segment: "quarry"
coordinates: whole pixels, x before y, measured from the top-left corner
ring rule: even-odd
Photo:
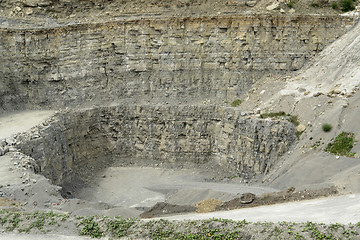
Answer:
[[[297,218],[296,210],[278,219],[272,218],[277,213],[255,213],[262,207],[278,206],[287,209],[316,201],[330,202],[328,214],[321,222],[346,224],[360,222],[360,216],[355,214],[360,190],[359,133],[360,41],[357,9],[345,14],[329,2],[319,8],[306,1],[180,1],[175,3],[165,1],[35,0],[3,1],[0,5],[0,237],[11,239],[44,237],[42,228],[65,239],[81,233],[92,237],[138,239],[187,239],[183,232],[195,234],[182,220],[215,218],[224,211],[218,218],[249,219],[256,221],[290,221],[275,228],[291,228],[291,222],[321,221],[309,215]],[[245,229],[233,235],[239,239],[299,239],[284,230],[278,236],[273,229],[269,235],[259,233],[264,225],[251,225],[241,224]],[[131,233],[106,233],[105,227],[111,220],[99,216],[119,217],[127,219]],[[29,216],[49,221],[42,215],[62,222],[56,230],[49,226],[36,227]],[[334,232],[335,239],[342,239],[345,229],[353,234],[351,239],[358,239],[360,225],[343,225],[343,232]],[[223,237],[236,228],[231,221],[204,222],[210,229],[225,224],[230,230]],[[348,150],[331,148],[344,135],[351,144]],[[157,228],[167,229],[174,234],[153,235],[152,221]],[[103,229],[95,233],[95,228],[84,230],[89,222]],[[324,239],[306,232],[302,239]],[[202,239],[216,239],[212,232],[206,232]],[[321,225],[318,230],[327,236],[330,230]],[[229,217],[234,208],[243,210],[235,216]],[[302,225],[294,225],[300,237]],[[164,221],[175,220],[175,227]],[[316,228],[307,222],[305,229]],[[36,234],[27,238],[22,232]],[[23,219],[16,225],[14,219]],[[12,231],[21,235],[8,235]],[[142,228],[146,233],[137,233]]]

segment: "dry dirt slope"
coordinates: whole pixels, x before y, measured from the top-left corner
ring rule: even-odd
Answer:
[[[271,112],[284,111],[293,115],[297,115],[300,121],[306,128],[294,150],[290,152],[283,158],[284,162],[278,165],[277,171],[266,179],[270,186],[284,188],[290,186],[323,185],[335,184],[346,192],[360,192],[360,144],[356,144],[352,150],[355,154],[355,158],[339,157],[330,154],[323,151],[329,142],[342,132],[351,132],[355,134],[355,140],[359,142],[360,134],[360,94],[359,90],[360,78],[360,24],[356,24],[349,32],[330,45],[306,68],[291,76],[267,80],[254,87],[241,106],[248,110],[257,108],[263,112]],[[321,127],[325,122],[331,124],[334,128],[329,132],[325,133]]]

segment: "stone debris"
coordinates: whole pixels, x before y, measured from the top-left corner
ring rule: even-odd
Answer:
[[[271,11],[276,10],[280,7],[280,3],[278,1],[274,1],[271,5],[267,6],[266,9],[267,11]]]
[[[198,213],[204,213],[211,212],[215,211],[217,206],[223,203],[222,201],[215,199],[205,199],[195,204],[197,214]]]
[[[246,2],[245,0],[245,5],[249,7],[253,7],[257,4],[257,0],[247,0]]]

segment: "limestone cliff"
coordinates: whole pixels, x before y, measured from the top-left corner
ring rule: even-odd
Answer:
[[[327,44],[343,34],[353,23],[353,19],[339,16],[235,15],[231,16],[220,16],[175,18],[157,17],[140,17],[124,18],[104,23],[87,23],[53,27],[32,28],[28,27],[23,29],[7,27],[0,28],[0,52],[2,57],[0,67],[0,111],[26,108],[78,106],[87,103],[111,102],[129,98],[139,99],[144,98],[180,98],[202,100],[207,97],[216,97],[222,100],[228,99],[232,100],[248,90],[251,85],[266,75],[273,73],[284,73],[298,69]]]

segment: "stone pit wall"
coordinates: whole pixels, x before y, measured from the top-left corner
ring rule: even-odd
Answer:
[[[216,97],[222,100],[234,100],[249,89],[252,84],[270,73],[284,73],[298,69],[325,46],[343,34],[355,21],[351,18],[336,16],[243,15],[229,16],[220,16],[176,18],[136,17],[119,19],[113,22],[95,23],[26,29],[0,27],[0,111],[31,108],[76,106],[84,103],[116,101],[120,99],[131,98],[138,99],[143,97],[156,98],[190,98],[202,100],[208,97]]]
[[[129,163],[129,159],[142,165],[153,166],[172,163],[185,166],[189,162],[198,166],[205,164],[216,166],[216,170],[224,169],[229,175],[251,176],[255,174],[266,174],[282,154],[289,150],[292,144],[296,139],[294,126],[287,121],[277,121],[262,119],[252,116],[246,116],[237,109],[212,106],[116,106],[58,114],[50,120],[26,133],[16,136],[16,147],[22,152],[35,158],[42,173],[56,184],[65,186],[88,181],[95,174],[114,163],[125,165]]]

